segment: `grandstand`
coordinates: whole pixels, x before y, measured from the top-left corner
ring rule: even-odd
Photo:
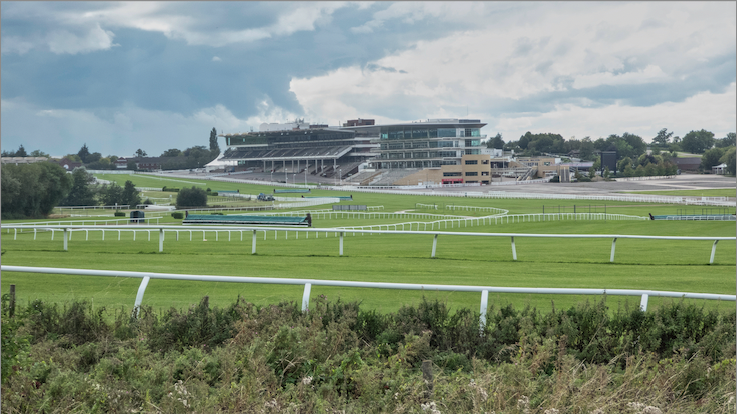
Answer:
[[[377,146],[364,138],[357,137],[355,132],[342,130],[321,125],[310,125],[299,122],[291,124],[266,124],[262,131],[245,133],[220,135],[226,139],[227,149],[224,153],[222,159],[237,165],[236,170],[248,169],[274,172],[278,171],[295,174],[306,172],[324,177],[341,178],[357,173],[360,165],[376,155],[370,149]]]

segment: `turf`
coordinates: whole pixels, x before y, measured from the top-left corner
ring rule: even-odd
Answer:
[[[180,232],[179,239],[172,233],[167,233],[163,253],[158,252],[158,233],[133,235],[108,231],[103,242],[100,232],[75,233],[69,243],[69,251],[64,252],[59,232],[52,242],[50,233],[26,234],[2,233],[3,263],[9,265],[143,271],[174,273],[443,284],[537,287],[623,288],[735,294],[735,242],[719,242],[714,264],[708,265],[712,241],[617,240],[615,262],[609,263],[611,239],[557,239],[515,238],[518,261],[513,261],[509,237],[481,237],[439,236],[436,258],[430,258],[432,235],[345,235],[343,257],[338,255],[339,242],[334,231],[309,236],[269,231],[258,235],[256,255],[251,255],[251,234]],[[382,206],[382,212],[410,211],[473,217],[485,216],[487,212],[452,210],[447,206],[483,206],[507,209],[510,214],[536,214],[544,211],[591,211],[640,216],[674,214],[684,206],[625,202],[579,202],[572,200],[483,199],[466,197],[440,197],[363,193],[355,193],[353,201],[340,203]],[[734,222],[644,221],[545,221],[448,228],[447,231],[499,233],[602,234],[731,237],[735,236]],[[6,292],[10,284],[16,284],[20,302],[36,299],[61,302],[85,298],[110,307],[132,306],[139,281],[134,279],[10,273],[5,273],[1,291]],[[239,295],[256,304],[301,300],[302,286],[239,284],[152,280],[147,289],[143,303],[159,308],[187,307],[209,294],[211,304],[228,305]],[[470,293],[312,287],[312,297],[322,294],[347,300],[358,300],[383,312],[395,311],[404,304],[417,303],[424,294],[447,301],[452,306],[478,308],[480,294]],[[242,195],[273,191],[271,186],[186,179],[172,179],[141,175],[109,175],[97,177],[122,184],[128,179],[143,187],[196,186],[218,190],[239,190]],[[499,304],[532,305],[547,309],[554,300],[556,308],[567,307],[584,300],[581,296],[545,295],[491,295],[490,300]],[[312,220],[315,227],[326,228],[435,220],[395,217],[376,219],[337,218]],[[311,195],[346,195],[350,193],[315,188]],[[182,223],[164,214],[161,224]],[[705,306],[731,307],[735,305],[705,301]],[[639,302],[639,298],[613,297],[609,300]],[[418,203],[437,205],[437,209],[418,209]],[[176,193],[158,192],[155,197],[176,197]],[[649,307],[657,306],[663,300],[651,297]],[[313,209],[330,209],[328,204]]]

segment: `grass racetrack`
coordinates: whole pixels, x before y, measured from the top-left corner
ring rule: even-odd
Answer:
[[[100,232],[74,233],[67,252],[63,250],[59,232],[52,242],[50,233],[22,233],[2,232],[3,264],[8,265],[215,275],[494,286],[640,289],[735,294],[735,241],[723,241],[718,244],[714,264],[708,265],[713,241],[617,240],[615,263],[608,263],[612,239],[555,239],[515,238],[518,261],[513,261],[509,237],[481,237],[439,236],[436,257],[430,258],[433,235],[363,235],[346,233],[343,256],[338,256],[338,239],[333,232],[321,233],[319,237],[270,232],[258,236],[256,255],[251,255],[251,233],[233,234],[208,232],[181,233],[178,242],[172,233],[167,233],[163,253],[158,252],[158,233],[153,231],[150,239],[140,232],[134,242],[131,234],[107,232],[104,242]],[[459,197],[440,197],[358,193],[349,204],[384,205],[384,212],[414,210],[417,203],[438,205],[438,210],[416,210],[420,212],[477,217],[490,213],[450,210],[447,206],[484,206],[508,209],[510,215],[549,212],[555,205],[570,213],[575,203],[579,212],[588,208],[601,212],[605,205],[608,213],[643,216],[674,213],[684,206],[562,200],[482,199]],[[6,294],[10,284],[15,284],[20,305],[35,299],[61,303],[76,299],[87,299],[100,306],[132,308],[139,279],[32,274],[4,272],[2,290]],[[514,223],[455,228],[446,231],[497,233],[599,234],[722,237],[735,236],[735,222],[621,221],[588,221],[582,220]],[[151,280],[142,303],[159,308],[186,308],[208,295],[213,305],[229,305],[239,295],[256,304],[301,300],[301,286]],[[474,293],[409,291],[378,289],[312,287],[311,297],[323,294],[334,300],[357,301],[383,312],[397,311],[403,304],[417,303],[423,296],[445,300],[452,307],[478,308],[481,295]],[[554,302],[556,308],[567,308],[588,298],[581,296],[555,295],[489,294],[490,305],[530,305],[545,310]],[[388,218],[314,220],[314,227],[327,228],[424,220]],[[272,187],[218,182],[202,182],[214,190],[238,190],[243,193],[271,192]],[[191,186],[197,179],[175,184],[152,177],[132,176],[138,186]],[[621,302],[639,303],[639,297],[608,297],[611,306]],[[700,301],[707,307],[734,308],[733,302]],[[327,190],[313,190],[312,195],[349,195]],[[648,309],[673,299],[650,298]],[[111,175],[99,178],[124,182],[132,177]],[[181,223],[168,217],[161,224]]]

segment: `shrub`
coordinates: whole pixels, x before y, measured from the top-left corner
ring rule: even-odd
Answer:
[[[176,204],[177,208],[192,207],[203,207],[207,206],[207,195],[205,191],[199,188],[193,186],[189,189],[185,188],[180,191],[177,196]]]
[[[121,211],[116,211],[115,213],[114,211],[114,216],[117,217],[125,217],[126,215],[126,213]]]
[[[183,219],[184,215],[182,212],[174,212],[170,215],[175,219]]]

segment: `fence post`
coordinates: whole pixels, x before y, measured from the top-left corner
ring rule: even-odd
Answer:
[[[511,244],[513,256],[513,260],[516,261],[517,259],[516,249],[515,245],[514,236],[511,236]]]
[[[161,227],[159,230],[159,252],[163,252],[164,231]]]
[[[438,237],[438,234],[435,234],[434,237],[433,241],[432,252],[431,257],[434,258],[436,254],[436,250]]]
[[[340,256],[344,255],[343,254],[343,248],[344,232],[340,232]]]
[[[480,309],[480,316],[479,325],[480,334],[483,338],[486,325],[486,319],[488,304],[488,290],[482,290]]]
[[[256,237],[257,235],[256,230],[253,230],[252,243],[252,254],[256,254]]]
[[[14,316],[16,303],[16,297],[15,284],[11,284],[10,286],[9,299],[9,315],[11,318]]]
[[[710,260],[709,264],[713,264],[715,256],[715,252],[718,241],[719,240],[715,240],[712,248]]]
[[[642,312],[645,312],[647,310],[648,298],[649,295],[647,294],[642,294],[641,297],[640,308]]]
[[[136,319],[139,316],[141,303],[148,283],[151,277],[145,276],[142,280],[137,293],[134,305],[134,311]]]
[[[66,251],[68,250],[68,230],[69,229],[65,228],[62,230],[64,231],[63,236],[63,250]]]
[[[305,283],[305,284],[302,301],[302,312],[308,312],[310,294],[311,290],[311,283]]]
[[[611,252],[610,257],[610,262],[612,262],[614,261],[615,251],[615,247],[617,238],[614,238],[612,242]]]

